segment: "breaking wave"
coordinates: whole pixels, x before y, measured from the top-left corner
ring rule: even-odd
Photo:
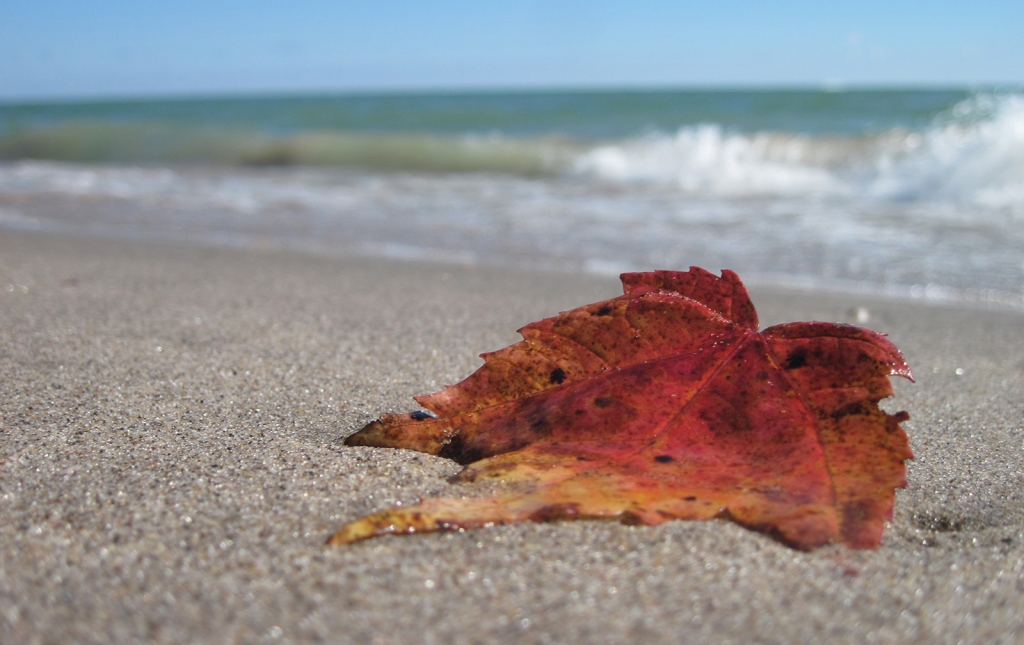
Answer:
[[[73,121],[0,133],[0,160],[39,160],[97,164],[168,166],[200,163],[228,166],[311,166],[349,168],[370,172],[487,173],[525,177],[560,177],[643,189],[644,185],[712,198],[835,198],[902,203],[967,204],[1024,214],[1024,95],[977,94],[944,111],[925,128],[895,128],[868,134],[808,134],[778,130],[734,131],[715,123],[687,125],[673,133],[653,132],[640,136],[601,141],[573,139],[558,135],[512,137],[500,135],[389,132],[302,131],[289,134],[141,122]]]
[[[781,132],[730,133],[715,123],[684,127],[672,135],[654,134],[595,147],[581,154],[573,162],[574,173],[617,182],[671,184],[688,193],[722,196],[824,196],[863,197],[895,201],[950,200],[994,207],[1024,208],[1024,96],[973,96],[939,117],[931,128],[919,132],[897,129],[874,135],[850,136],[811,136]]]

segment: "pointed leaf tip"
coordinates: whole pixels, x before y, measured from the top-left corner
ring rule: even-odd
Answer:
[[[498,493],[473,499],[426,499],[416,506],[383,510],[343,527],[329,543],[345,544],[380,535],[467,529],[498,523],[592,518],[652,525],[675,519],[724,517],[802,550],[837,541],[853,548],[876,548],[892,511],[895,489],[905,485],[904,461],[913,457],[900,424],[908,414],[887,415],[877,402],[892,394],[890,375],[912,376],[904,358],[884,335],[849,325],[815,322],[778,325],[757,333],[757,315],[739,278],[727,269],[720,277],[693,266],[688,272],[661,271],[623,274],[624,296],[582,307],[522,327],[523,341],[484,356],[485,364],[461,383],[416,400],[430,412],[383,416],[345,441],[349,445],[405,448],[452,458],[468,466],[455,478],[460,482],[499,481]]]

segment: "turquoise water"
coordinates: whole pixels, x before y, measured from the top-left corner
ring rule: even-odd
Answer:
[[[677,132],[682,128],[711,123],[729,133],[775,132],[818,137],[869,138],[895,130],[921,131],[932,125],[935,119],[972,95],[967,90],[923,90],[830,92],[818,90],[736,91],[585,92],[279,97],[0,105],[0,159],[47,159],[78,162],[159,163],[205,162],[250,165],[315,164],[381,169],[454,171],[485,170],[532,174],[562,171],[579,150],[603,142]]]
[[[275,246],[336,255],[368,255],[608,273],[631,269],[704,267],[736,269],[747,280],[1024,308],[1024,94],[1017,90],[904,90],[864,91],[780,90],[419,94],[159,100],[37,105],[0,105],[0,226],[194,240],[198,243]]]
[[[921,129],[930,125],[935,117],[973,94],[967,90],[934,90],[829,91],[817,90],[751,91],[544,92],[459,94],[406,94],[192,99],[77,103],[0,105],[0,134],[49,128],[70,123],[143,124],[192,128],[222,128],[264,134],[294,134],[313,131],[342,131],[368,133],[423,133],[446,135],[499,133],[514,137],[561,136],[583,140],[627,138],[652,130],[672,132],[683,126],[713,122],[741,132],[779,130],[805,134],[870,134],[897,128]]]
[[[0,160],[37,159],[85,163],[207,163],[241,165],[315,165],[383,170],[486,171],[534,175],[566,172],[581,153],[598,143],[671,134],[710,123],[726,134],[751,135],[768,132],[816,138],[841,137],[853,148],[895,131],[922,132],[974,94],[966,90],[924,90],[831,92],[819,90],[735,91],[557,92],[466,94],[412,94],[223,98],[0,105]]]

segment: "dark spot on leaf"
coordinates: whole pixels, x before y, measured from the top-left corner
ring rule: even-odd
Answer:
[[[530,517],[531,520],[537,522],[549,522],[557,520],[571,519],[578,515],[578,504],[572,503],[566,503],[564,504],[553,504],[542,507],[533,513]]]
[[[802,350],[793,353],[789,358],[785,366],[785,369],[790,370],[802,367],[807,364],[807,358],[806,353]]]
[[[550,382],[554,384],[560,384],[566,379],[566,374],[562,368],[557,368],[551,372],[550,377]]]
[[[854,527],[859,525],[865,518],[869,516],[871,508],[870,502],[861,500],[862,501],[854,501],[849,503],[842,508],[842,525],[845,527]]]
[[[872,414],[872,403],[861,401],[852,403],[837,409],[829,415],[834,421],[848,416]]]
[[[759,380],[764,381],[768,379],[768,374],[766,370],[761,370],[757,372],[756,377]]]
[[[584,414],[584,410],[580,409],[581,410],[576,410],[575,413],[576,415],[580,415]]]
[[[519,422],[529,428],[530,435],[528,439],[524,436],[519,438],[527,443],[551,436],[554,429],[558,424],[561,417],[558,415],[552,418],[548,418],[548,410],[541,408],[536,408],[532,410],[529,410],[521,417]]]
[[[608,315],[612,312],[611,307],[610,307],[606,305],[606,306],[601,307],[596,313],[596,315],[600,316],[604,316]]]
[[[599,397],[594,400],[595,405],[600,408],[604,408],[610,406],[615,401],[610,397]]]
[[[620,524],[621,523],[628,526],[638,526],[644,523],[641,517],[636,513],[629,511],[624,511],[619,517]]]
[[[430,419],[434,419],[435,417],[428,413],[421,411],[416,411],[409,414],[411,420],[420,421]]]
[[[694,496],[686,496],[688,497],[684,497],[684,501],[696,501],[697,498]]]
[[[586,461],[587,459],[587,458],[582,456],[578,456],[577,459],[577,461]]]
[[[450,442],[442,447],[438,454],[443,457],[449,458],[463,465],[471,463],[490,456],[495,453],[490,453],[483,450],[478,446],[467,446],[464,439],[460,434],[456,434],[451,438]]]
[[[669,463],[675,460],[671,455],[659,455],[655,457],[654,456],[654,460],[660,463]]]

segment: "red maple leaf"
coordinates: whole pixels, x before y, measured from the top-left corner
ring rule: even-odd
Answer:
[[[904,411],[892,416],[878,409],[878,401],[892,394],[890,374],[912,379],[911,370],[896,347],[878,333],[845,324],[810,322],[782,324],[758,332],[757,314],[738,275],[726,269],[720,278],[695,266],[688,272],[663,271],[623,274],[624,295],[529,324],[519,331],[525,340],[482,357],[486,363],[460,384],[415,399],[437,417],[421,412],[384,416],[347,439],[347,445],[404,448],[447,457],[468,465],[453,481],[499,480],[505,484],[491,497],[422,500],[418,505],[380,511],[342,527],[328,542],[341,545],[382,534],[456,530],[502,523],[564,519],[616,519],[626,523],[655,525],[670,520],[724,517],[805,550],[838,541],[852,548],[876,548],[893,508],[895,488],[905,486],[904,461],[913,457],[900,423],[910,417]]]

